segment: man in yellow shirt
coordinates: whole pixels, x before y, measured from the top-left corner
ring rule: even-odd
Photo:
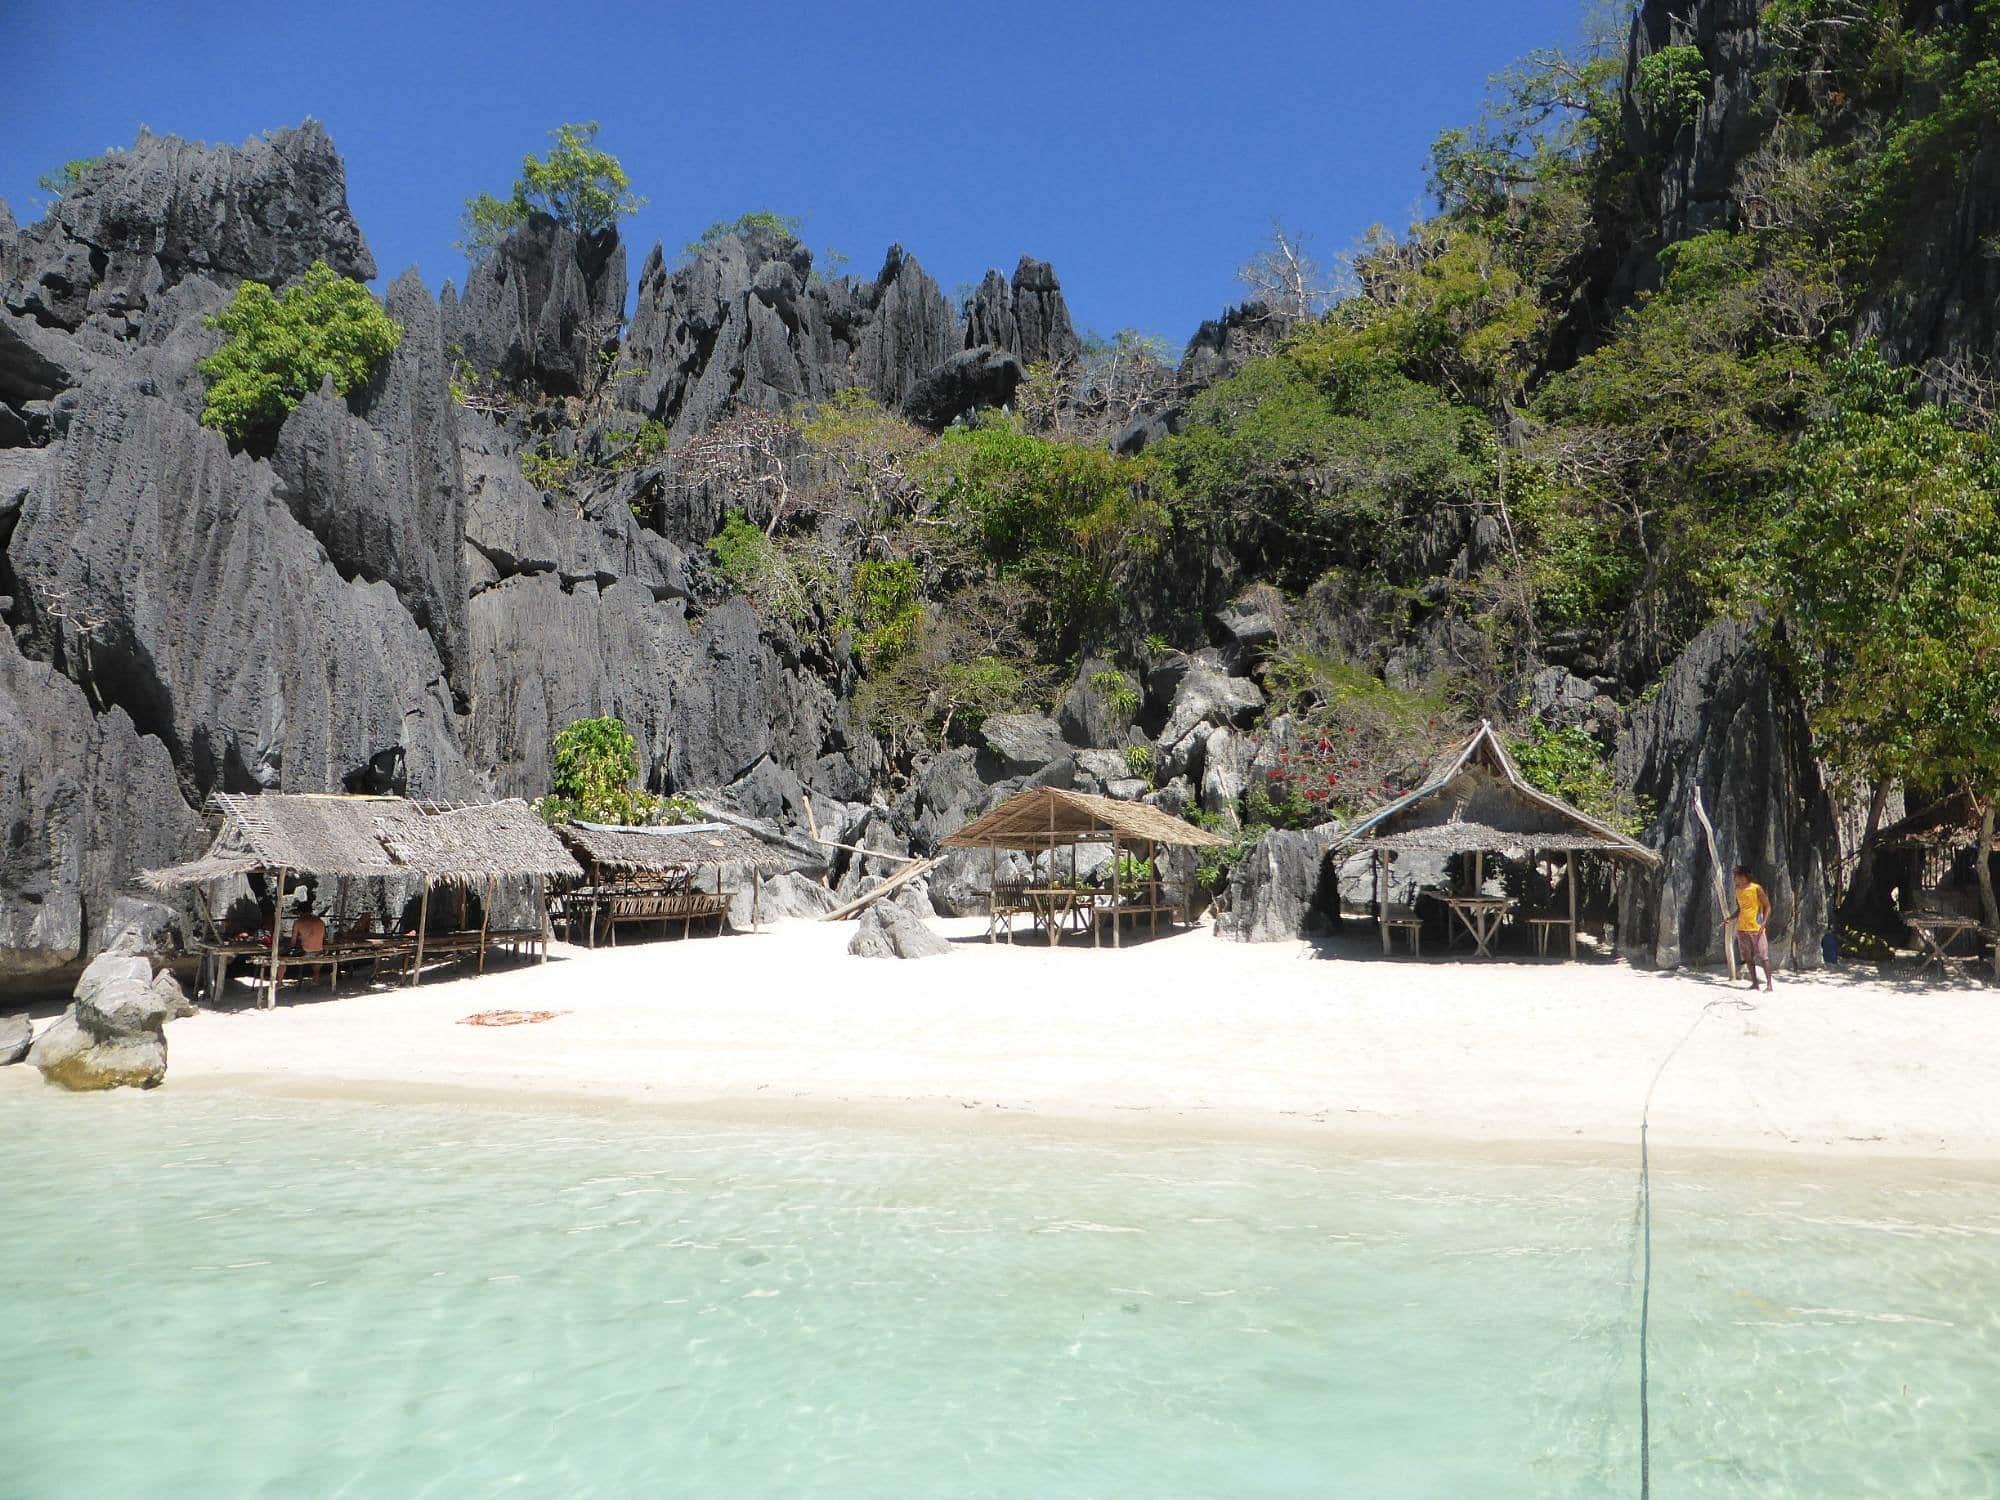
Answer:
[[[1761,967],[1764,975],[1762,989],[1774,989],[1769,953],[1768,930],[1772,904],[1766,890],[1752,879],[1750,871],[1741,865],[1734,868],[1734,882],[1737,901],[1735,942],[1739,965],[1747,972],[1752,990],[1760,989],[1756,971]]]

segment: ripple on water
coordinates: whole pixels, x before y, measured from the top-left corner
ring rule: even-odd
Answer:
[[[1631,1173],[1595,1166],[1302,1155],[1297,1147],[1153,1145],[871,1131],[738,1129],[638,1119],[154,1096],[135,1109],[58,1110],[31,1094],[0,1094],[11,1298],[0,1341],[10,1420],[7,1474],[39,1493],[554,1494],[658,1490],[743,1494],[1625,1496],[1634,1489],[1637,1266]],[[1653,1412],[1659,1493],[1721,1496],[2000,1494],[1991,1412],[2000,1383],[2000,1217],[1984,1184],[1683,1172],[1655,1177]]]

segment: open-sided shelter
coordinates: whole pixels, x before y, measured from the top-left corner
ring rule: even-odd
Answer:
[[[1875,837],[1876,885],[1896,888],[1898,914],[1928,957],[1942,962],[1954,940],[1979,944],[1986,925],[1978,883],[1980,861],[1991,863],[2000,849],[2000,832],[1991,841],[1983,838],[1983,805],[1972,794],[1961,792],[1936,801],[1879,830]],[[1995,973],[2000,973],[2000,946],[1994,950]],[[1992,941],[1995,935],[1986,931],[1985,940]]]
[[[1362,820],[1335,842],[1327,857],[1337,865],[1365,852],[1374,855],[1378,916],[1385,953],[1390,948],[1392,918],[1386,891],[1388,858],[1404,851],[1473,856],[1475,893],[1460,904],[1486,904],[1499,899],[1480,896],[1486,855],[1564,859],[1568,912],[1535,917],[1547,933],[1566,929],[1570,956],[1576,956],[1577,889],[1575,859],[1579,852],[1600,855],[1642,869],[1659,865],[1657,852],[1526,781],[1488,721],[1427,775],[1424,784]],[[1482,953],[1500,914],[1497,910],[1469,912]]]
[[[478,934],[431,936],[427,932],[430,887],[484,888],[490,915],[492,889],[502,880],[531,877],[539,887],[548,879],[575,879],[582,872],[562,846],[522,801],[464,805],[365,795],[214,793],[206,809],[220,824],[212,847],[195,861],[144,873],[142,881],[156,891],[195,888],[213,934],[208,949],[218,959],[254,955],[266,971],[266,1005],[273,1004],[286,966],[330,966],[337,985],[340,962],[407,960],[413,983],[419,977],[426,952],[478,950],[482,966],[490,933],[484,920]],[[226,943],[206,900],[206,886],[253,874],[273,879],[275,892],[270,936],[253,955],[250,945]],[[348,884],[377,879],[414,881],[420,889],[418,920],[413,934],[360,935],[343,932]],[[281,945],[284,888],[294,874],[335,881],[334,929],[326,948],[317,955],[286,955]],[[546,945],[545,921],[533,933],[503,934],[508,940],[537,940]]]
[[[1020,792],[943,840],[945,847],[987,850],[990,876],[989,940],[997,934],[1011,941],[1013,915],[1026,911],[1053,946],[1066,925],[1088,924],[1095,946],[1105,920],[1110,922],[1113,947],[1121,946],[1122,921],[1127,917],[1144,917],[1156,933],[1161,914],[1173,920],[1173,908],[1162,898],[1157,856],[1162,847],[1226,847],[1230,841],[1152,806],[1051,787],[1035,787]],[[1044,882],[1015,886],[1003,884],[997,877],[1001,850],[1040,854],[1067,847],[1072,857],[1069,884],[1057,884],[1052,867]],[[1108,891],[1085,888],[1077,878],[1076,849],[1083,844],[1109,845],[1111,881]],[[1128,852],[1144,860],[1145,877],[1127,890],[1119,858]]]
[[[584,884],[562,893],[555,904],[570,942],[581,936],[593,948],[601,927],[615,945],[617,927],[622,924],[681,921],[684,936],[691,934],[695,923],[713,920],[719,929],[730,899],[723,885],[725,868],[734,867],[753,874],[753,925],[756,918],[756,873],[787,868],[796,860],[741,828],[720,822],[658,826],[621,826],[572,821],[558,826],[557,834],[584,869]],[[705,873],[712,870],[712,888],[704,889]]]

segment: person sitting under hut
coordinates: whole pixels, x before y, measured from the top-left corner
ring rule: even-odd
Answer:
[[[317,955],[324,950],[326,929],[324,921],[308,907],[295,918],[292,927],[293,950],[301,955]]]

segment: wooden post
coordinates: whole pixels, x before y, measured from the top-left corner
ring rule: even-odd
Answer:
[[[1148,838],[1146,859],[1147,865],[1146,898],[1149,908],[1149,924],[1151,936],[1157,938],[1159,911],[1159,881],[1157,841]]]
[[[760,926],[761,872],[754,869],[750,872],[752,883],[752,911],[753,933],[759,932]]]
[[[548,950],[552,940],[552,924],[545,889],[544,876],[536,875],[534,884],[535,898],[539,912],[542,937],[541,951],[539,962],[546,963],[548,956]]]
[[[1119,867],[1120,847],[1118,836],[1114,831],[1111,842],[1112,862],[1112,921],[1114,949],[1122,947],[1122,918],[1120,912],[1122,894],[1121,879]]]
[[[1577,940],[1576,927],[1578,916],[1578,895],[1576,881],[1575,852],[1572,848],[1566,855],[1565,882],[1568,890],[1569,932],[1569,956],[1572,962],[1577,959]]]
[[[490,911],[494,896],[495,879],[489,876],[484,886],[482,905],[482,921],[480,931],[477,972],[483,975],[487,946],[487,939],[490,923]]]
[[[331,969],[331,992],[337,996],[339,975],[339,952],[342,928],[344,924],[344,905],[345,883],[344,877],[336,876],[336,902],[334,916],[332,943],[333,953]]]
[[[1472,895],[1476,897],[1483,895],[1484,876],[1483,871],[1483,850],[1475,850],[1475,858],[1474,875]]]
[[[422,884],[411,980],[413,986],[420,983],[425,944],[430,883],[426,875]]]
[[[282,963],[280,943],[285,891],[289,870],[281,868],[279,872],[274,897],[267,986],[266,1008],[275,1008],[278,988],[281,979]]]
[[[1387,912],[1388,890],[1386,852],[1378,848],[1374,853],[1376,891],[1381,942],[1385,956],[1391,955],[1391,937]]]

